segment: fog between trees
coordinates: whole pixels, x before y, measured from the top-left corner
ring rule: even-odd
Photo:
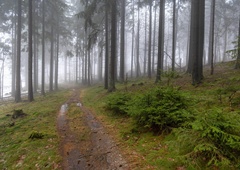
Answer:
[[[16,102],[21,102],[21,95],[28,94],[29,101],[33,100],[34,94],[38,93],[45,94],[45,92],[58,90],[58,85],[70,83],[90,85],[100,81],[108,91],[115,91],[115,82],[123,82],[127,79],[142,77],[154,78],[157,82],[161,81],[161,74],[166,71],[188,72],[193,76],[192,84],[199,84],[202,80],[203,65],[211,65],[212,74],[214,74],[214,63],[235,60],[226,51],[234,49],[233,41],[237,41],[239,34],[239,18],[240,4],[239,0],[137,0],[35,0],[2,0],[0,6],[0,78],[0,97],[13,96]]]

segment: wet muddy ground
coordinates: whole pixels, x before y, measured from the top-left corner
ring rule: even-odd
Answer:
[[[67,170],[125,170],[129,169],[127,163],[124,159],[120,152],[116,143],[112,139],[103,126],[88,109],[84,107],[79,98],[79,90],[73,90],[71,98],[64,104],[62,106],[58,114],[57,122],[57,126],[60,137],[61,142],[60,146],[61,146],[60,150],[63,158],[63,162],[62,167]],[[83,124],[80,129],[76,128],[73,132],[69,126],[68,112],[68,108],[70,104],[74,104],[83,112],[81,117]],[[79,136],[84,136],[84,140]],[[77,129],[78,133],[75,132]]]

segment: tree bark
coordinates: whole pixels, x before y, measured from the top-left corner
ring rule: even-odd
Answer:
[[[148,52],[148,78],[151,78],[152,75],[151,68],[152,70],[151,65],[151,57],[152,41],[152,0],[150,0],[149,3],[149,37]]]
[[[203,60],[204,32],[204,20],[205,4],[205,0],[195,0],[197,1],[192,1],[191,20],[190,39],[190,58],[194,59],[193,60],[192,79],[192,84],[195,85],[201,83],[201,81],[203,78],[203,69],[202,71],[203,64]]]
[[[59,33],[59,29],[58,29],[57,30],[57,34],[56,32],[57,36],[56,49],[55,67],[55,82],[54,80],[55,86],[54,87],[57,92],[58,88],[58,76],[59,62],[59,37],[60,37]],[[59,17],[58,19],[58,28],[59,28]]]
[[[208,58],[210,60],[211,70],[210,74],[213,75],[214,69],[214,65],[213,67],[214,62],[213,57],[214,59],[213,49],[214,51],[214,32],[215,16],[215,0],[212,0],[211,5],[211,12],[210,25],[209,40]]]
[[[17,38],[17,22],[15,18],[16,18],[17,10],[17,4],[16,6],[15,3],[13,8],[14,14],[12,16],[12,85],[11,96],[13,97],[15,96],[16,86],[16,56],[17,56],[16,52],[17,42],[16,44]]]
[[[111,25],[111,56],[110,73],[110,82],[109,86],[108,91],[111,92],[115,91],[115,72],[116,56],[116,47],[117,39],[116,35],[117,27],[116,28],[117,24],[116,20],[117,14],[117,5],[115,0],[113,2],[112,0],[111,12],[112,16]]]
[[[37,37],[38,31],[36,19],[38,18],[38,11],[36,3],[36,1],[33,1],[33,10],[34,12],[32,13],[33,17],[33,40],[34,48],[33,46],[34,50],[33,49],[34,53],[33,52],[34,59],[34,83],[33,81],[34,85],[32,86],[34,86],[33,91],[34,89],[34,93],[37,93],[38,87],[38,63],[37,48],[38,50],[37,41]],[[35,14],[36,12],[36,16]]]
[[[122,3],[121,10],[121,39],[120,46],[121,44],[120,51],[120,82],[124,82],[125,68],[125,10],[126,0],[122,0],[121,3]]]
[[[109,43],[108,36],[109,38],[108,33],[109,35],[108,26],[108,9],[107,0],[106,1],[105,7],[106,5],[105,14],[105,75],[104,88],[107,89],[108,89],[109,72],[109,54],[108,56],[109,52],[109,45],[108,41]]]
[[[140,41],[140,4],[139,6],[140,0],[138,0],[138,18],[137,33],[137,41],[136,39],[137,44],[136,61],[136,77],[138,78],[140,75],[140,65],[139,61],[140,55],[140,43],[139,45]]]
[[[157,14],[157,8],[155,3],[154,16],[154,23],[153,38],[153,45],[152,60],[152,74],[155,74],[155,53],[156,39],[156,23],[157,21],[156,20],[157,16],[156,18]]]
[[[134,6],[134,0],[132,0],[132,13],[133,21],[132,36],[132,44],[131,59],[131,78],[133,78],[133,69],[134,55],[134,38],[135,34],[134,36],[135,32],[135,15],[134,11],[135,13]]]
[[[164,53],[164,32],[165,28],[164,30],[165,22],[165,0],[160,0],[160,8],[159,25],[159,30],[158,47],[158,55],[157,70],[156,83],[160,81],[161,79],[161,73],[163,70]]]
[[[146,76],[146,70],[147,62],[146,64],[147,60],[147,11],[145,11],[145,25],[144,23],[145,27],[145,36],[144,37],[145,41],[144,48],[144,56],[143,71],[143,75]]]
[[[239,16],[239,28],[238,32],[237,47],[237,58],[236,62],[235,69],[239,69],[240,67],[240,14]]]
[[[32,74],[32,63],[33,59],[32,61],[33,55],[32,57],[33,52],[32,45],[32,0],[29,0],[29,7],[28,16],[29,14],[28,23],[29,21],[28,26],[28,49],[29,47],[28,56],[28,98],[29,102],[32,102],[34,100],[33,95],[33,84],[32,79],[33,81]]]
[[[22,0],[18,0],[18,28],[17,33],[18,31],[17,36],[17,52],[16,65],[17,63],[16,68],[16,89],[15,98],[15,102],[20,102],[21,100],[21,33],[22,25],[21,21],[22,9]]]
[[[175,62],[176,54],[175,56],[176,48],[176,0],[173,0],[173,30],[172,45],[172,70],[174,73],[175,69]]]
[[[45,0],[43,0],[42,3],[42,74],[41,89],[41,95],[45,95]]]
[[[49,75],[50,73],[49,80],[49,92],[52,92],[53,90],[53,61],[54,55],[53,57],[54,53],[54,33],[53,22],[51,25],[51,45],[50,49],[51,47],[50,52],[50,71]],[[53,13],[52,15],[52,20],[53,18]]]

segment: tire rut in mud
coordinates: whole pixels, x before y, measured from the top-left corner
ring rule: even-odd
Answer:
[[[76,170],[128,170],[128,167],[127,163],[122,156],[116,144],[111,138],[102,125],[90,111],[81,104],[79,97],[79,90],[73,90],[71,98],[62,106],[58,114],[57,122],[57,126],[61,142],[60,144],[61,148],[60,147],[61,154],[63,158],[63,169]],[[67,114],[68,106],[71,104],[75,104],[83,112],[82,116],[83,128],[82,126],[83,133],[87,134],[86,140],[81,140],[77,134],[81,133],[81,130],[76,133],[70,129],[69,122]]]

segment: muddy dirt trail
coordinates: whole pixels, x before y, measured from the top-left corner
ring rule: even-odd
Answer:
[[[122,156],[116,144],[109,135],[106,131],[103,126],[88,109],[84,107],[80,100],[79,95],[79,90],[72,89],[72,95],[68,101],[63,104],[58,114],[57,122],[57,126],[60,137],[61,142],[60,147],[60,151],[63,158],[62,169],[67,170],[125,170],[129,169],[127,163]],[[69,126],[68,113],[68,106],[74,104],[81,109],[82,113],[82,117],[81,118],[84,123],[81,129],[77,129],[79,133],[75,133]],[[86,140],[81,140],[77,134],[81,134],[81,130],[86,134],[85,138]]]

